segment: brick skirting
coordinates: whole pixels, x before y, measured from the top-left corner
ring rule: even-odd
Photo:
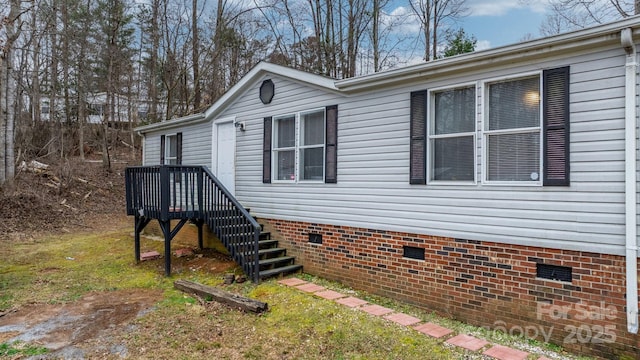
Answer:
[[[615,359],[640,359],[640,336],[627,332],[625,308],[625,257],[612,255],[440,237],[397,232],[270,219],[264,219],[273,236],[303,266],[305,272],[341,282],[349,286],[410,303],[445,316],[475,325],[527,336],[561,345],[570,351]],[[537,264],[557,265],[572,268],[572,282],[542,279],[537,277]],[[424,249],[424,260],[403,258],[403,246]],[[309,243],[309,233],[322,235],[322,244]]]

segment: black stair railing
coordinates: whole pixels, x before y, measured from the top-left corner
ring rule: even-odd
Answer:
[[[247,276],[255,282],[259,282],[259,243],[260,225],[212,173],[205,166],[162,165],[160,166],[150,166],[128,167],[125,171],[127,214],[136,216],[136,224],[143,223],[142,227],[148,223],[148,219],[158,219],[162,224],[174,219],[201,221],[207,224],[222,242],[234,260],[240,265]],[[168,239],[165,233],[165,242],[169,242],[180,227],[176,227]],[[137,228],[136,232],[143,230]]]

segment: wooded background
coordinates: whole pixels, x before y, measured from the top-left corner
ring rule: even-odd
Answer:
[[[0,188],[10,187],[15,174],[15,165],[23,160],[77,156],[84,160],[86,152],[101,153],[104,166],[109,169],[113,148],[127,147],[135,159],[139,145],[133,130],[135,126],[203,111],[221,96],[256,64],[263,60],[335,78],[346,78],[475,50],[476,39],[459,27],[458,21],[469,14],[471,1],[461,0],[84,0],[4,0],[0,5]],[[630,16],[638,12],[640,0],[549,0],[549,15],[538,31],[540,35],[552,35],[565,31]],[[527,40],[537,36],[532,33],[522,37]],[[518,0],[523,3],[536,0]]]

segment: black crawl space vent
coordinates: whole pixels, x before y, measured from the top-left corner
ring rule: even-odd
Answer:
[[[571,267],[543,264],[538,263],[536,266],[537,273],[537,277],[546,279],[570,282],[572,281],[572,269]]]
[[[425,260],[425,249],[423,248],[414,247],[410,246],[403,246],[403,257],[412,259]]]
[[[309,233],[308,236],[308,241],[309,243],[318,244],[322,244],[322,235],[320,234]]]

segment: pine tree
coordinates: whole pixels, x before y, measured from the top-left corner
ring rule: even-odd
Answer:
[[[448,57],[471,52],[475,51],[477,40],[474,36],[469,36],[465,33],[464,29],[459,29],[456,31],[451,31],[446,34],[446,38],[447,44],[444,50],[443,55],[444,57]]]

